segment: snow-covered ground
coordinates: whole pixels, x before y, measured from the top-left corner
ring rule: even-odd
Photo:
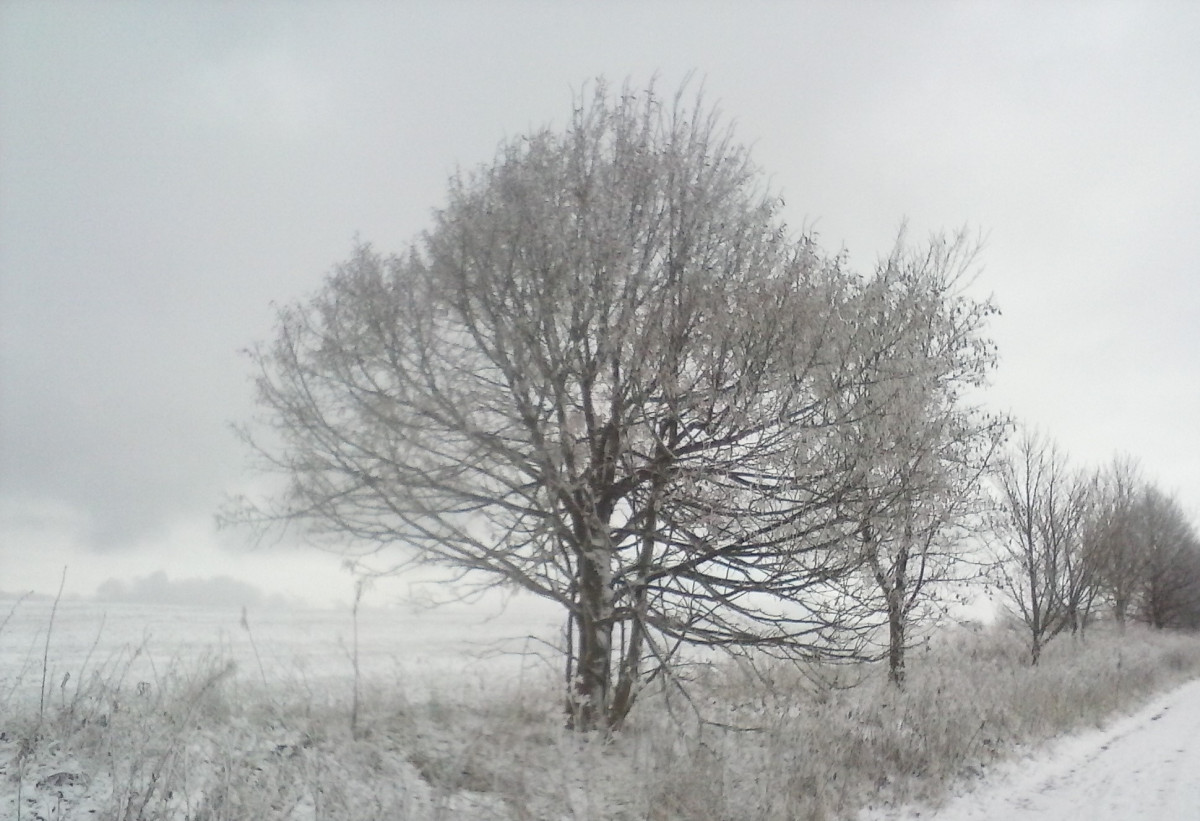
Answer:
[[[583,819],[775,819],[851,817],[862,804],[889,802],[891,809],[861,813],[859,821],[1200,821],[1200,680],[1158,696],[1135,714],[1109,716],[1103,729],[1073,734],[1012,760],[1013,745],[1100,718],[1114,704],[1132,704],[1200,670],[1196,638],[1134,629],[1054,645],[1039,668],[1028,668],[1023,647],[1005,632],[963,632],[926,647],[910,668],[909,686],[899,699],[880,680],[814,697],[810,679],[792,681],[783,669],[742,681],[733,666],[696,679],[697,703],[725,706],[733,719],[769,717],[761,732],[692,732],[669,711],[647,711],[635,731],[612,745],[590,745],[563,734],[555,702],[558,658],[523,655],[561,637],[551,611],[458,606],[428,610],[401,607],[363,611],[356,627],[365,694],[359,734],[351,733],[354,627],[350,612],[110,604],[63,600],[51,620],[52,601],[0,599],[0,702],[0,818],[76,818],[111,817],[138,795],[158,801],[148,819],[246,818]],[[940,808],[895,805],[914,796],[933,796],[946,780],[971,771],[988,771],[986,778],[951,788],[958,794]]]
[[[232,659],[243,676],[278,681],[348,679],[352,674],[355,627],[350,610],[252,609],[247,613],[236,607],[187,607],[66,600],[59,603],[51,623],[52,600],[0,598],[0,621],[13,612],[0,635],[0,682],[19,680],[37,692],[44,656],[48,666],[48,681],[58,682],[69,672],[76,680],[67,683],[67,696],[81,675],[102,667],[126,669],[129,682],[152,681],[173,662],[209,654]],[[442,679],[519,673],[559,632],[550,610],[527,606],[510,608],[447,606],[436,608],[401,607],[363,610],[358,616],[357,639],[361,671],[368,678],[426,684]]]
[[[1135,714],[1112,721],[1106,728],[1067,737],[1003,768],[973,790],[958,795],[939,810],[908,808],[899,812],[864,814],[860,821],[1094,821],[1197,821],[1200,817],[1200,681],[1193,681],[1156,699]]]

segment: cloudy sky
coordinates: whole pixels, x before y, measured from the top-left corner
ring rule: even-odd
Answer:
[[[248,550],[243,537],[214,531],[213,514],[224,496],[254,481],[228,425],[253,410],[244,347],[271,334],[272,306],[308,295],[359,236],[384,250],[400,250],[427,225],[453,171],[490,160],[500,139],[566,120],[574,92],[597,75],[670,89],[694,71],[786,199],[789,222],[817,229],[827,250],[848,249],[852,263],[868,269],[906,219],[913,237],[965,225],[987,236],[978,291],[993,296],[1004,313],[993,324],[1003,360],[990,396],[994,405],[1048,431],[1081,466],[1127,452],[1194,513],[1200,511],[1200,20],[1195,2],[595,3],[0,3],[0,590],[53,591],[66,564],[69,592],[87,596],[108,578],[229,575],[322,603],[349,597],[352,584],[332,558],[286,548]]]

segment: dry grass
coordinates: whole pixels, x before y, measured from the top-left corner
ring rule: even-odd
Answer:
[[[1029,668],[1019,638],[1001,630],[949,633],[914,653],[905,690],[887,687],[882,670],[869,667],[803,670],[778,664],[723,663],[695,669],[691,703],[670,692],[646,693],[627,731],[612,739],[578,737],[562,730],[553,683],[426,683],[431,697],[409,702],[400,683],[376,680],[363,683],[358,734],[350,733],[350,682],[336,691],[263,680],[257,669],[242,676],[221,654],[176,663],[140,683],[127,676],[138,647],[93,664],[74,681],[52,682],[41,716],[38,697],[19,699],[18,677],[37,682],[43,672],[34,665],[0,672],[0,745],[0,818],[207,821],[258,819],[575,819],[720,819],[753,821],[850,818],[869,802],[935,801],[954,780],[982,775],[998,760],[1065,731],[1095,725],[1200,672],[1200,638],[1130,629],[1125,635],[1097,632],[1083,642],[1065,639],[1050,645],[1039,668]]]

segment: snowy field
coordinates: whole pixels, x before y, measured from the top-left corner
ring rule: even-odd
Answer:
[[[210,655],[234,661],[240,676],[282,684],[297,681],[333,685],[353,678],[354,621],[351,610],[214,608],[110,603],[80,600],[60,601],[51,624],[52,600],[0,598],[0,620],[12,613],[0,636],[0,696],[17,683],[17,692],[36,698],[45,656],[48,681],[60,684],[65,674],[78,678],[93,670],[120,668],[131,683],[151,682],[173,664]],[[362,676],[373,681],[404,682],[408,688],[500,676],[515,677],[547,655],[543,642],[554,641],[559,629],[545,609],[523,605],[500,610],[495,606],[448,605],[436,608],[401,607],[363,610],[358,614],[358,654]],[[65,686],[68,697],[76,682],[68,680]]]
[[[624,732],[611,739],[582,739],[562,727],[561,672],[544,644],[559,633],[552,614],[529,606],[364,610],[358,619],[361,699],[353,686],[354,625],[350,611],[250,609],[206,608],[60,602],[51,627],[49,600],[0,599],[0,717],[0,820],[51,821],[98,818],[125,821],[358,821],[364,819],[495,821],[778,821],[854,819],[861,821],[1196,821],[1200,816],[1200,638],[1132,628],[1126,633],[1098,630],[1084,642],[1063,638],[1051,644],[1038,668],[1030,668],[1020,634],[1000,629],[952,630],[913,652],[905,691],[891,689],[877,666],[804,670],[769,664],[749,672],[729,663],[689,670],[690,701],[647,690]]]

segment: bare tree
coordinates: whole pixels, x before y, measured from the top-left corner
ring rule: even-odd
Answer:
[[[1136,461],[1126,456],[1119,456],[1097,474],[1096,514],[1088,551],[1088,563],[1093,567],[1100,591],[1111,608],[1116,623],[1123,627],[1143,581],[1145,554],[1140,545],[1138,531],[1139,508],[1146,483]]]
[[[505,143],[492,163],[455,179],[431,230],[406,254],[385,258],[361,246],[310,301],[281,310],[275,341],[252,351],[263,422],[244,436],[287,486],[270,500],[243,500],[233,519],[296,523],[333,549],[368,556],[395,551],[524,589],[562,605],[567,616],[566,678],[570,724],[581,731],[620,726],[648,674],[666,668],[680,644],[760,646],[791,654],[854,654],[863,633],[836,585],[860,558],[847,545],[846,497],[854,481],[853,462],[837,435],[839,370],[853,329],[841,308],[853,300],[854,280],[806,237],[790,238],[750,159],[710,109],[627,89],[615,96],[601,83],[576,108],[564,133],[546,130]]]
[[[1099,474],[1095,522],[1090,535],[1089,564],[1094,565],[1098,589],[1112,608],[1115,620],[1122,627],[1130,616],[1159,628],[1185,626],[1200,623],[1200,553],[1194,528],[1176,499],[1166,494],[1142,476],[1136,462],[1127,457],[1118,457]]]
[[[1142,553],[1142,581],[1138,604],[1140,617],[1155,628],[1200,626],[1200,541],[1177,500],[1152,485],[1146,485],[1137,508],[1137,542]]]
[[[1059,449],[1042,435],[1026,430],[997,470],[998,500],[994,528],[1003,586],[1029,634],[1031,660],[1036,666],[1045,644],[1071,625],[1074,611],[1071,604],[1072,568],[1078,565],[1090,500],[1090,483],[1087,478],[1071,471]]]
[[[1067,626],[1072,635],[1083,637],[1093,617],[1093,613],[1103,594],[1104,557],[1108,520],[1102,470],[1077,474],[1077,493],[1083,508],[1083,519],[1078,525],[1073,548],[1062,555],[1062,570],[1061,595]]]
[[[978,249],[963,232],[951,239],[936,236],[922,248],[908,247],[902,238],[862,289],[855,348],[847,363],[858,371],[848,383],[843,431],[849,452],[857,454],[857,481],[849,502],[858,525],[867,579],[862,595],[868,610],[886,617],[889,680],[898,685],[905,680],[905,653],[909,623],[938,590],[960,577],[971,564],[963,560],[966,531],[980,509],[980,479],[1005,433],[1007,421],[982,409],[977,394],[995,363],[995,347],[984,331],[994,309],[989,302],[974,300],[965,294]]]

